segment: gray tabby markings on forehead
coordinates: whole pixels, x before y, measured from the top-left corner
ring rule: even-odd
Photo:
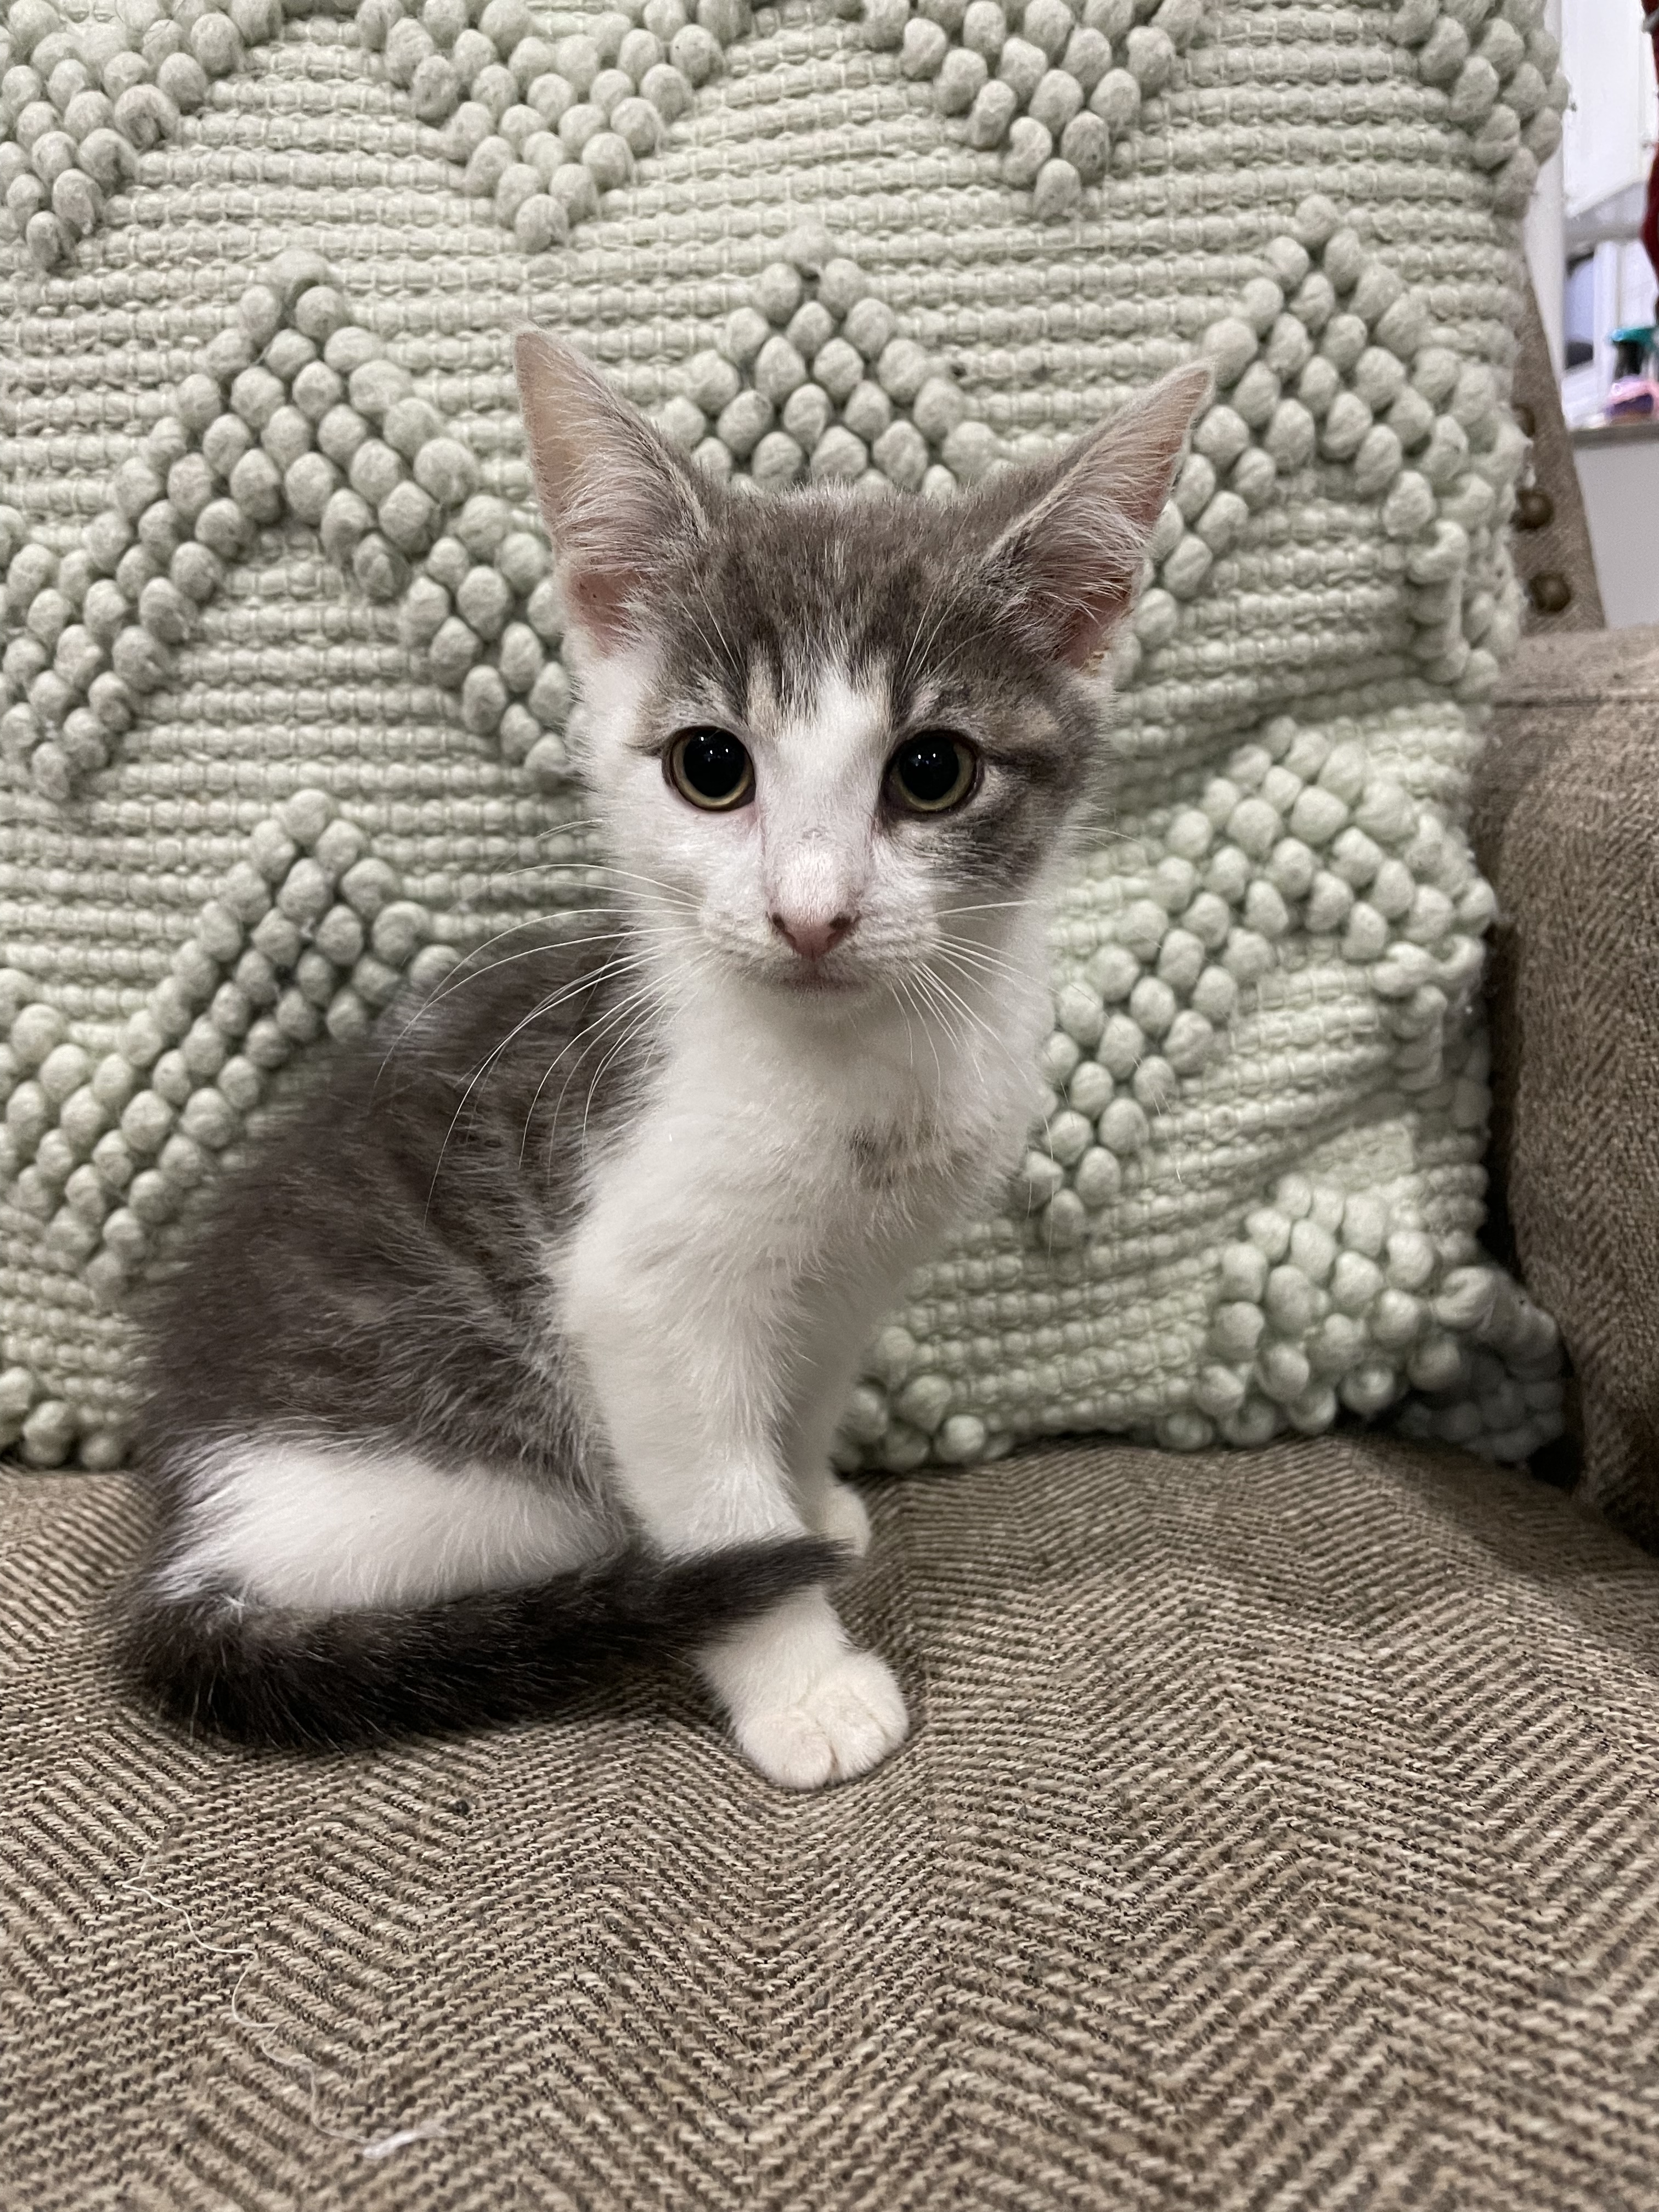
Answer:
[[[992,594],[975,571],[983,551],[968,515],[908,502],[879,510],[834,495],[808,495],[735,507],[720,502],[708,544],[665,574],[653,611],[675,674],[721,678],[733,700],[747,700],[751,670],[764,667],[783,710],[793,715],[811,711],[829,671],[839,668],[852,684],[887,692],[896,720],[907,718],[923,687],[976,689],[1009,667],[1012,639],[986,637],[996,613]],[[1047,672],[1036,655],[1016,655],[1018,688],[1027,690]]]

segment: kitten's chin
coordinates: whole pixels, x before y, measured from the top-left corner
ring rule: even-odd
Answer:
[[[775,971],[767,978],[775,990],[793,1000],[845,1004],[869,995],[875,987],[868,977],[823,972],[820,968],[803,963],[795,968]]]

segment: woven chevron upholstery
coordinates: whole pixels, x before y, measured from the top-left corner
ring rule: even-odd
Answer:
[[[37,2212],[109,2206],[488,2212],[514,2203],[618,2212],[832,2212],[957,2205],[1172,2212],[1446,2205],[1468,2212],[1640,2212],[1654,2204],[1659,2135],[1651,2071],[1659,1998],[1659,1565],[1541,1486],[1455,1454],[1328,1438],[1188,1462],[1120,1446],[1046,1450],[999,1467],[898,1479],[877,1493],[878,1545],[853,1611],[896,1662],[918,1722],[914,1741],[866,1782],[804,1800],[772,1792],[719,1740],[690,1689],[639,1680],[559,1723],[358,1756],[257,1758],[180,1740],[112,1700],[98,1654],[95,1605],[131,1553],[137,1486],[124,1476],[7,1477],[0,1489],[1,2203]]]
[[[1577,1496],[1650,1550],[1659,1552],[1659,1162],[1653,1140],[1655,1023],[1652,873],[1659,816],[1653,761],[1659,741],[1659,627],[1528,637],[1508,674],[1477,787],[1474,834],[1503,906],[1493,977],[1495,1086],[1502,1103],[1493,1136],[1518,1262],[1557,1316],[1573,1371],[1582,1462]],[[1601,1042],[1589,1060],[1572,1041],[1589,1032]]]
[[[1004,1212],[963,1236],[878,1338],[843,1433],[848,1463],[973,1462],[1044,1430],[1115,1429],[1188,1449],[1327,1428],[1344,1409],[1519,1458],[1559,1424],[1554,1330],[1479,1254],[1487,1061],[1471,1006],[1492,902],[1463,834],[1480,719],[1519,625],[1504,528],[1525,446],[1509,414],[1517,218],[1566,96],[1538,0],[1283,7],[1246,0],[870,0],[861,15],[811,0],[750,14],[738,1],[631,0],[621,13],[470,0],[12,2],[0,27],[0,342],[4,347],[0,1060],[0,1435],[37,1464],[116,1462],[130,1402],[124,1298],[178,1243],[226,1151],[404,983],[426,983],[481,934],[579,897],[589,855],[566,764],[571,696],[507,370],[509,331],[523,317],[574,334],[704,467],[762,488],[805,475],[934,498],[1085,426],[1164,367],[1202,354],[1218,387],[1152,546],[1150,584],[1119,656],[1118,794],[1057,919],[1051,1103]]]

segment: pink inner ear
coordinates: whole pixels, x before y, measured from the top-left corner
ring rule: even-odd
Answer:
[[[1059,656],[1069,665],[1079,669],[1087,668],[1106,649],[1133,597],[1134,577],[1124,579],[1097,574],[1080,580],[1075,605],[1068,606],[1061,600],[1057,621]]]
[[[628,609],[637,579],[616,568],[581,567],[574,560],[567,564],[560,580],[568,619],[600,645],[610,648],[618,643],[628,629]]]
[[[1133,597],[1142,536],[1100,483],[1086,481],[1066,487],[1016,543],[1014,563],[1024,612],[1048,650],[1073,667],[1085,669],[1103,651]]]

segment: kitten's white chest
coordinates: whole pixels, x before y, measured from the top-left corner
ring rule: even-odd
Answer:
[[[1035,1049],[1047,1003],[1043,986],[1019,980],[980,1027],[930,1034],[904,1019],[868,1028],[771,1019],[749,1005],[699,1009],[673,1024],[647,1098],[596,1171],[573,1259],[591,1292],[601,1285],[628,1304],[650,1278],[657,1300],[694,1303],[710,1313],[767,1316],[798,1334],[827,1298],[843,1313],[867,1295],[872,1327],[899,1282],[963,1209],[981,1199],[1014,1164],[1036,1095]]]
[[[783,1212],[765,1237],[843,1254],[908,1230],[925,1234],[994,1178],[1030,1117],[1036,1090],[1031,1053],[1019,1049],[1018,1018],[1001,1031],[923,1031],[913,1018],[862,1031],[826,1025],[820,1033],[750,1018],[684,1035],[670,1061],[655,1115],[667,1148],[708,1185],[708,1200],[734,1230],[756,1207]]]

